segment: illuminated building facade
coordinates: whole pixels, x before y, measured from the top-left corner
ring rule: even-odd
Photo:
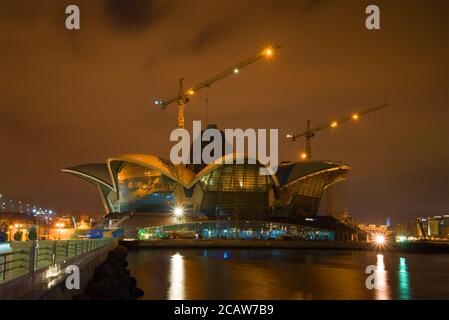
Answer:
[[[288,235],[296,239],[309,240],[335,240],[335,233],[331,231],[294,224],[254,221],[226,220],[220,221],[211,221],[184,223],[175,225],[148,227],[139,230],[138,238],[143,239],[170,239],[178,237],[185,238],[192,237],[198,237],[202,239],[255,239],[262,240],[281,239]]]
[[[228,155],[204,167],[198,172],[184,166],[176,166],[165,160],[149,155],[134,154],[108,159],[106,164],[84,165],[63,169],[63,172],[75,175],[97,185],[107,213],[146,212],[171,212],[176,207],[182,207],[184,211],[192,216],[202,216],[211,219],[255,220],[266,221],[275,216],[284,217],[317,216],[324,193],[336,184],[343,181],[349,170],[347,165],[331,162],[314,161],[285,163],[280,166],[276,174],[268,175],[259,175],[259,169],[264,166],[254,159],[249,159],[244,156]],[[227,157],[240,158],[243,163],[224,164]]]
[[[431,217],[422,217],[418,218],[422,225],[426,236],[433,238],[438,238],[449,239],[449,215],[439,215]],[[420,228],[416,221],[413,221],[412,225],[413,235],[418,238],[422,236],[421,233]]]
[[[117,219],[117,215],[132,213],[133,219],[126,220],[122,226],[134,222],[128,229],[145,227],[139,237],[144,238],[150,236],[159,238],[167,234],[176,237],[170,229],[174,228],[186,238],[193,233],[202,238],[243,238],[270,239],[288,235],[300,239],[326,240],[355,238],[345,233],[352,231],[344,230],[345,236],[337,235],[328,228],[321,228],[319,224],[307,227],[300,223],[304,217],[317,216],[324,194],[333,186],[343,181],[350,168],[346,165],[333,162],[310,161],[282,163],[275,174],[261,175],[259,171],[264,166],[256,160],[243,155],[231,154],[218,159],[208,165],[174,165],[167,161],[152,155],[136,154],[130,154],[108,159],[105,164],[84,165],[63,169],[63,172],[75,175],[95,185],[100,193],[106,213]],[[212,226],[204,227],[206,221]],[[340,229],[335,222],[334,229]],[[182,212],[182,217],[178,216],[177,212]]]

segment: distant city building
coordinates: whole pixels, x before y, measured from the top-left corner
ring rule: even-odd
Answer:
[[[439,222],[437,219],[433,218],[428,218],[427,221],[427,226],[428,230],[427,232],[428,236],[435,236],[435,237],[439,235]]]
[[[374,240],[376,236],[376,235],[381,234],[385,235],[389,232],[388,231],[387,225],[364,224],[363,224],[358,224],[357,227],[368,235],[368,240]]]
[[[413,236],[418,237],[416,238],[422,237],[421,233],[421,227],[419,226],[419,222],[421,223],[425,233],[427,237],[436,238],[449,238],[449,215],[439,215],[431,217],[421,217],[417,218],[417,221],[412,222],[413,228]]]
[[[408,224],[398,224],[393,230],[396,235],[399,236],[403,236],[407,237],[411,236],[410,228]]]

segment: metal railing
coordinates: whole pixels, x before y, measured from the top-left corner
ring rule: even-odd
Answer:
[[[106,245],[111,243],[112,239],[91,239],[87,240],[48,241],[32,241],[21,243],[12,243],[12,252],[0,253],[0,284],[4,283],[25,275],[32,274],[40,269],[52,267],[58,264],[65,263],[74,258],[96,250]]]

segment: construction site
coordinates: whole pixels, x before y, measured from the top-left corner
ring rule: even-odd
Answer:
[[[384,109],[389,105],[385,103],[358,110],[349,110],[347,115],[340,115],[320,125],[312,126],[311,120],[306,120],[306,127],[299,133],[288,134],[283,138],[293,142],[305,138],[305,147],[297,161],[281,161],[278,168],[267,175],[260,175],[260,169],[270,169],[265,162],[247,153],[214,153],[212,162],[194,161],[176,164],[159,156],[139,153],[119,155],[109,158],[103,163],[84,164],[63,169],[63,172],[77,176],[96,186],[104,206],[105,215],[99,226],[106,228],[125,228],[125,237],[144,239],[172,239],[176,238],[215,239],[278,239],[287,238],[307,240],[366,240],[366,234],[351,223],[352,219],[348,210],[344,186],[351,169],[350,164],[339,161],[323,161],[312,159],[312,138],[329,130],[336,130],[347,123],[363,121],[367,115]],[[185,89],[184,79],[180,78],[177,94],[167,99],[156,99],[153,104],[162,110],[166,110],[173,104],[177,105],[176,129],[185,130],[185,114],[187,105],[197,92],[228,78],[250,70],[249,66],[261,63],[274,63],[280,56],[281,46],[274,45],[265,48],[250,58],[240,61],[214,76]],[[221,127],[210,123],[201,134],[210,129],[218,130],[223,150],[230,150],[225,146],[234,142],[227,140]],[[215,141],[211,136],[208,142],[200,141],[201,151],[210,147]],[[235,161],[224,161],[230,158]]]

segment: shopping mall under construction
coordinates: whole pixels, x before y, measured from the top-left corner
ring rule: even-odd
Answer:
[[[189,236],[203,238],[273,239],[281,237],[328,240],[339,239],[351,239],[357,236],[357,232],[344,223],[346,210],[343,205],[340,209],[330,208],[333,190],[345,180],[350,169],[348,165],[331,161],[320,161],[282,162],[276,173],[269,175],[259,175],[259,168],[263,166],[257,159],[250,159],[245,156],[229,155],[244,161],[227,164],[220,157],[210,164],[176,165],[155,155],[137,154],[128,154],[107,159],[105,163],[86,164],[63,169],[63,172],[75,175],[95,185],[99,191],[107,217],[118,219],[123,216],[132,217],[128,222],[135,230],[139,229],[139,238],[158,238],[180,236]],[[329,213],[326,217],[318,215],[320,210]]]

